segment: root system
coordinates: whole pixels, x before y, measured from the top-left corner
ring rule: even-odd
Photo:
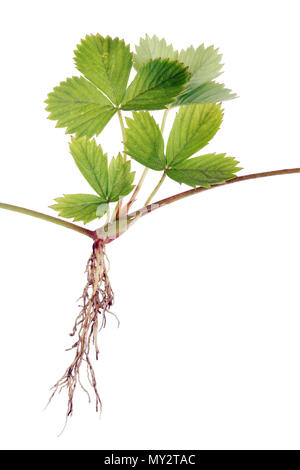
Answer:
[[[81,381],[80,374],[82,370],[82,366],[86,365],[86,371],[88,382],[95,397],[96,407],[96,411],[101,413],[102,405],[91,360],[91,354],[93,348],[97,361],[99,356],[98,333],[106,324],[106,317],[108,313],[114,315],[110,309],[114,301],[114,295],[110,284],[106,262],[105,245],[99,240],[94,243],[92,253],[88,261],[86,269],[87,277],[87,282],[83,290],[81,310],[77,317],[72,331],[71,336],[76,336],[76,341],[69,350],[75,350],[75,356],[72,362],[63,375],[52,388],[53,392],[49,400],[49,403],[57,392],[60,393],[63,389],[67,389],[68,395],[68,400],[66,420],[72,415],[74,394],[78,383],[88,396],[89,402],[91,402],[90,394]]]

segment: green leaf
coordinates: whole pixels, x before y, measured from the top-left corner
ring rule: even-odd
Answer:
[[[187,87],[185,91],[178,97],[175,105],[186,105],[200,103],[215,103],[236,98],[238,96],[223,85],[215,82],[209,82],[205,83],[200,86],[196,86],[196,82],[190,82]]]
[[[183,90],[189,78],[189,74],[187,68],[175,61],[171,61],[167,59],[156,59],[142,66],[137,73],[134,79],[127,89],[121,108],[124,110],[156,110],[163,109],[175,99]]]
[[[154,170],[163,170],[166,165],[166,159],[164,153],[164,141],[159,127],[153,117],[146,111],[144,112],[133,112],[133,119],[126,118],[127,127],[126,130],[126,142],[125,140],[126,153],[143,165]]]
[[[76,48],[75,53],[75,61],[77,69],[109,98],[114,104],[119,105],[125,93],[132,65],[132,54],[128,45],[127,47],[124,41],[117,38],[113,39],[108,36],[104,38],[99,34],[95,35],[87,35]]]
[[[151,39],[147,34],[145,39],[141,39],[139,46],[136,46],[136,53],[134,56],[134,67],[138,70],[145,64],[151,60],[158,58],[176,60],[186,66],[191,74],[187,89],[173,102],[171,106],[185,105],[199,103],[213,103],[236,98],[236,94],[233,93],[222,84],[216,83],[213,80],[220,75],[223,64],[221,65],[222,55],[212,46],[205,48],[203,44],[196,49],[192,46],[180,52],[173,49],[172,45],[168,45],[164,39],[160,39],[154,36]]]
[[[100,218],[107,213],[109,206],[110,205],[106,202],[103,202],[97,207],[96,214],[97,217]]]
[[[238,163],[234,158],[224,156],[227,154],[217,154],[213,153],[193,158],[178,164],[173,168],[166,172],[169,177],[178,182],[186,184],[193,187],[198,186],[209,187],[214,184],[220,184],[235,177],[235,173],[242,168],[237,167]]]
[[[188,66],[191,74],[190,82],[188,84],[187,88],[176,101],[175,105],[184,105],[200,103],[214,103],[235,98],[236,94],[232,93],[231,90],[225,88],[224,85],[211,81],[222,73],[221,71],[223,64],[221,64],[222,55],[218,53],[218,49],[216,49],[212,46],[205,48],[203,44],[196,49],[195,50],[192,46],[185,50],[182,50],[179,55],[178,60]]]
[[[185,160],[205,146],[217,132],[221,124],[223,115],[220,104],[196,104],[191,106],[181,107],[176,116],[168,139],[166,155],[168,167],[174,164]]]
[[[103,200],[107,200],[108,188],[108,172],[107,155],[103,153],[101,146],[97,144],[94,139],[90,140],[83,138],[78,139],[72,138],[70,145],[70,151],[78,168],[90,185]]]
[[[59,216],[66,218],[71,218],[75,221],[81,221],[87,223],[97,218],[101,217],[106,213],[108,208],[108,204],[104,202],[98,196],[86,194],[69,194],[62,197],[57,198],[54,200],[58,203],[50,206],[50,207],[55,210],[59,212]]]
[[[141,38],[138,46],[136,46],[136,53],[134,56],[134,66],[136,70],[139,70],[142,66],[148,62],[157,58],[174,60],[178,60],[178,52],[174,50],[172,45],[167,45],[166,40],[164,39],[159,39],[155,34],[151,39],[147,34],[145,39]]]
[[[95,139],[89,140],[85,138],[77,139],[73,138],[70,145],[70,150],[77,166],[85,178],[91,186],[99,195],[103,201],[114,202],[130,193],[133,188],[134,172],[131,172],[131,165],[129,161],[125,162],[120,154],[116,159],[112,158],[111,162],[108,169],[107,155],[103,153],[101,146],[96,144]]]
[[[82,77],[72,77],[63,82],[48,95],[46,110],[50,112],[49,119],[57,120],[57,127],[66,127],[66,133],[72,134],[75,133],[79,137],[84,136],[91,137],[100,133],[112,117],[117,111],[106,97],[91,83]]]
[[[135,173],[131,171],[131,165],[130,161],[124,162],[123,158],[120,153],[117,158],[112,158],[109,166],[108,175],[108,189],[107,198],[110,202],[114,202],[125,196],[131,192],[134,187],[132,184],[134,179]]]
[[[185,50],[182,50],[179,55],[178,60],[188,67],[191,74],[190,83],[195,82],[196,86],[200,86],[202,84],[206,82],[214,79],[220,75],[223,64],[221,64],[222,55],[218,53],[218,49],[216,49],[212,46],[205,48],[203,44],[196,49],[192,46]]]

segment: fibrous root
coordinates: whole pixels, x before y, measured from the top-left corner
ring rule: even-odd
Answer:
[[[110,309],[114,301],[114,296],[108,276],[106,261],[105,246],[100,239],[94,243],[92,253],[88,261],[86,269],[87,277],[87,282],[82,295],[82,303],[81,310],[77,317],[72,331],[71,336],[77,336],[77,340],[69,350],[75,350],[75,355],[74,359],[63,375],[52,388],[53,392],[49,400],[49,403],[56,393],[61,391],[66,388],[68,392],[68,401],[66,419],[66,423],[73,411],[73,400],[75,391],[78,383],[87,394],[89,401],[91,401],[89,393],[82,383],[80,377],[81,368],[85,363],[87,374],[88,382],[94,392],[96,404],[96,411],[101,411],[102,405],[96,382],[95,374],[90,357],[92,347],[94,347],[96,358],[97,360],[99,355],[98,336],[99,331],[106,325],[106,316],[109,313],[115,316]]]

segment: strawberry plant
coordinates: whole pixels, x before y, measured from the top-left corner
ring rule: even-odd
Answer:
[[[235,176],[241,169],[236,159],[223,153],[205,153],[204,149],[219,129],[223,118],[222,101],[234,99],[236,95],[216,80],[222,71],[221,56],[213,46],[190,47],[185,50],[177,51],[163,39],[146,37],[140,40],[134,54],[123,40],[97,35],[87,35],[75,49],[75,64],[80,75],[68,78],[53,89],[46,100],[49,119],[56,121],[56,127],[65,128],[67,134],[71,134],[70,153],[78,169],[89,184],[92,190],[90,194],[67,194],[56,198],[51,208],[58,213],[58,218],[21,207],[0,203],[0,208],[10,210],[42,219],[78,232],[92,239],[93,247],[86,269],[87,279],[81,299],[81,306],[72,329],[74,357],[70,365],[53,387],[50,399],[64,388],[68,392],[67,418],[72,414],[74,394],[78,384],[90,395],[80,378],[81,369],[87,370],[87,381],[93,392],[97,410],[101,411],[101,402],[92,361],[92,351],[98,360],[99,350],[98,333],[106,324],[107,315],[115,315],[111,310],[114,299],[107,268],[106,245],[114,241],[145,215],[183,198],[218,187],[256,178],[300,172],[300,168],[280,170]],[[95,139],[112,119],[118,119],[121,126],[123,146],[118,154],[110,158],[102,147]],[[160,200],[153,201],[166,177],[192,188]],[[159,179],[143,205],[137,210],[131,210],[139,197],[141,188],[146,177],[155,179],[155,172],[159,173]],[[169,136],[165,139],[163,135],[168,112],[173,108],[177,110]],[[131,159],[135,160],[142,168],[140,177],[136,178],[131,166]],[[90,230],[84,225],[99,219],[104,220],[98,229]],[[153,116],[153,111],[164,110],[161,126]],[[134,69],[136,74],[129,84],[129,77]],[[132,113],[124,120],[123,111]]]

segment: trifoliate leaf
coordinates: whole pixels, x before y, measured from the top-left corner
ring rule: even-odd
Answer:
[[[184,183],[193,187],[198,186],[209,187],[214,184],[219,184],[234,178],[237,171],[241,170],[241,168],[237,167],[238,163],[234,158],[224,156],[227,154],[208,154],[205,155],[189,159],[178,164],[166,172],[169,177],[180,183]]]
[[[117,38],[113,39],[108,36],[104,38],[99,34],[95,35],[89,35],[85,37],[77,47],[75,51],[75,62],[78,70],[107,96],[115,105],[120,105],[126,89],[132,64],[132,54],[128,45],[127,47],[124,41]]]
[[[131,166],[129,161],[124,162],[123,157],[119,154],[117,158],[113,158],[108,168],[107,155],[103,151],[100,145],[97,145],[95,139],[89,140],[85,138],[77,139],[73,138],[70,145],[70,150],[77,166],[90,185],[99,195],[103,201],[110,202],[116,201],[130,193],[133,188],[134,172],[131,172]]]
[[[87,223],[95,219],[103,216],[107,211],[108,207],[107,203],[103,202],[101,198],[95,195],[83,194],[69,194],[62,197],[55,198],[56,203],[49,207],[59,212],[59,216],[66,218],[71,218],[75,221],[81,221]]]
[[[180,108],[175,118],[168,140],[166,153],[167,163],[169,167],[188,158],[205,146],[217,132],[221,124],[223,115],[220,104],[197,104]]]
[[[218,53],[218,49],[216,49],[212,46],[205,48],[203,44],[195,50],[192,46],[185,50],[182,50],[179,55],[178,60],[188,67],[191,74],[190,80],[186,89],[176,101],[173,105],[185,105],[199,103],[214,103],[235,98],[237,96],[229,90],[225,88],[223,84],[221,84],[211,81],[221,74],[222,65],[221,63],[222,55]]]
[[[147,34],[145,39],[141,38],[138,46],[136,46],[136,53],[134,56],[134,66],[137,71],[145,64],[151,60],[158,58],[164,59],[177,60],[178,56],[178,52],[174,50],[172,45],[167,45],[166,40],[164,39],[160,39],[155,35],[150,38]]]
[[[126,132],[126,142],[125,140],[126,153],[143,165],[154,170],[163,170],[166,165],[166,161],[164,153],[164,141],[159,127],[153,117],[146,111],[144,112],[133,112],[133,119],[126,118],[127,127]]]
[[[135,173],[131,171],[131,165],[130,161],[125,161],[120,153],[116,158],[112,158],[109,166],[108,175],[108,186],[107,199],[111,202],[117,201],[131,192],[134,187],[133,182]]]
[[[63,82],[48,95],[46,110],[50,112],[49,119],[57,120],[57,127],[66,127],[66,133],[72,134],[75,133],[79,137],[84,136],[91,137],[100,133],[112,117],[117,111],[106,97],[91,83],[82,77],[73,77]]]
[[[210,81],[199,86],[196,85],[196,82],[190,82],[187,87],[185,91],[177,98],[175,105],[186,105],[198,103],[215,103],[236,98],[238,96],[222,84]]]
[[[170,105],[173,106],[201,103],[214,103],[235,98],[236,94],[232,93],[231,90],[225,88],[224,85],[212,81],[222,73],[221,71],[223,64],[221,64],[222,56],[213,46],[205,47],[203,44],[196,49],[192,46],[180,52],[174,50],[172,46],[167,44],[164,39],[160,39],[155,36],[151,38],[147,35],[145,39],[141,39],[139,44],[136,48],[136,53],[134,56],[134,67],[138,70],[151,59],[160,58],[164,59],[177,60],[187,66],[190,73],[190,80],[185,91]]]
[[[107,200],[108,188],[108,172],[107,155],[103,153],[101,146],[97,144],[94,139],[90,140],[84,138],[76,139],[72,138],[70,145],[70,150],[77,166],[82,174],[90,185],[103,200]]]
[[[187,68],[175,61],[171,61],[167,59],[156,59],[142,66],[137,73],[134,79],[128,88],[121,106],[122,110],[156,110],[163,109],[175,99],[183,90],[189,78],[189,74]]]
[[[184,65],[189,67],[189,70],[191,74],[190,83],[194,82],[196,86],[200,86],[202,84],[214,79],[220,75],[223,64],[221,64],[222,55],[218,53],[218,49],[216,49],[212,46],[205,48],[203,44],[196,49],[192,46],[185,50],[182,50],[179,54],[178,61],[184,63]]]

